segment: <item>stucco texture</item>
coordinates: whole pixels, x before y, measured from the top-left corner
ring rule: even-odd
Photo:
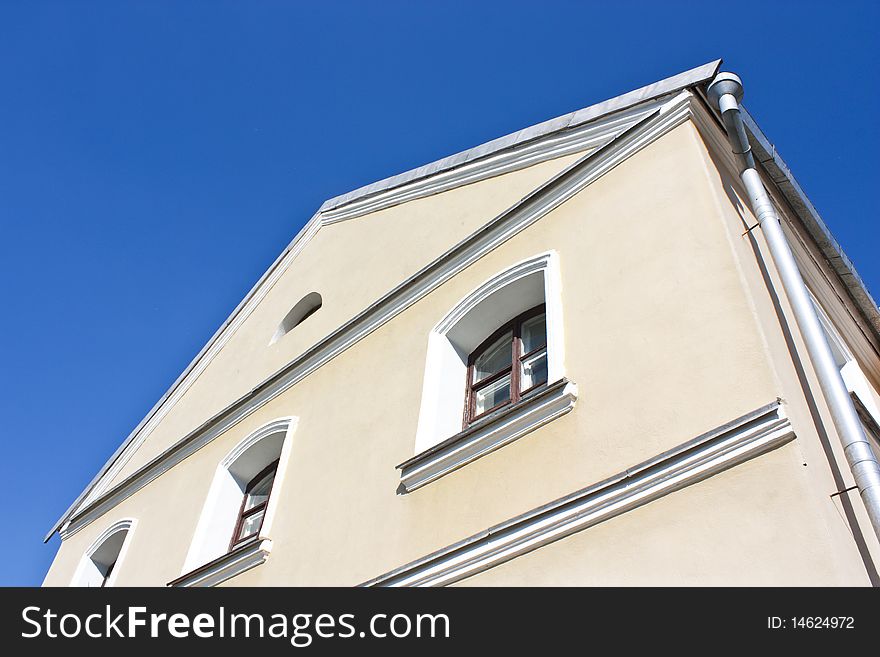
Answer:
[[[273,550],[266,563],[235,578],[228,585],[354,585],[616,473],[782,396],[781,378],[768,355],[770,347],[731,239],[727,221],[706,172],[710,165],[693,124],[685,123],[628,159],[536,223],[492,251],[102,517],[64,541],[45,583],[67,584],[83,552],[104,527],[121,517],[138,517],[139,523],[117,585],[162,585],[178,576],[217,464],[233,446],[258,427],[282,415],[300,417],[272,532]],[[829,530],[827,517],[803,500],[811,489],[795,443],[472,579],[474,584],[795,583],[804,572],[810,584],[860,583],[860,564],[848,547],[835,557],[842,536]],[[579,398],[572,412],[507,446],[408,495],[395,494],[400,478],[394,466],[413,455],[428,333],[446,312],[478,285],[517,262],[550,249],[560,254],[567,377],[579,386]],[[204,413],[238,386],[227,374],[265,346],[290,303],[314,288],[325,295],[325,305],[282,350],[286,359],[508,205],[566,163],[559,161],[431,197],[324,229],[302,255],[303,280],[281,281],[246,329],[225,348],[228,363],[200,383],[208,390],[190,405],[179,405],[126,469],[133,468],[205,419]]]

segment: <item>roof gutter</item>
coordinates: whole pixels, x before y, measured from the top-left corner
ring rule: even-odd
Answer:
[[[742,82],[735,74],[722,72],[718,74],[707,89],[708,100],[720,111],[733,153],[737,156],[741,179],[747,191],[751,208],[762,230],[806,345],[808,353],[825,397],[848,463],[876,534],[880,540],[880,466],[870,446],[860,419],[833,356],[825,334],[782,227],[780,220],[758,173],[739,104],[743,96]]]
[[[753,156],[771,178],[776,186],[795,211],[807,232],[815,242],[827,263],[837,275],[845,287],[850,297],[865,320],[876,343],[880,345],[880,309],[850,260],[800,186],[774,146],[764,134],[747,110],[741,106],[740,110],[750,141]]]
[[[719,70],[722,60],[718,59],[697,67],[616,97],[518,131],[415,169],[387,178],[325,201],[317,211],[252,288],[178,378],[116,450],[95,476],[54,524],[43,540],[45,544],[73,516],[81,504],[138,435],[195,368],[208,351],[239,315],[287,254],[307,236],[313,223],[319,223],[322,214],[377,194],[489,157],[527,142],[538,140],[553,134],[579,126],[665,95],[699,84],[707,83]]]

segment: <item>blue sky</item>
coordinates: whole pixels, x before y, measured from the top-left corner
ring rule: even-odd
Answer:
[[[878,197],[878,39],[879,4],[866,2],[476,2],[14,2],[0,1],[0,284],[2,288],[0,399],[3,414],[1,476],[13,504],[0,550],[0,585],[39,585],[58,547],[58,538],[43,546],[42,536],[196,353],[324,199],[718,58],[744,79],[747,106],[781,153],[873,292],[880,296]]]

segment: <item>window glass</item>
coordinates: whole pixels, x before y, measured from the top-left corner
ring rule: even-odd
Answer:
[[[508,331],[489,346],[483,352],[474,362],[474,383],[478,382],[511,366],[512,358],[512,332]]]
[[[546,327],[545,314],[543,313],[523,322],[521,334],[523,346],[522,353],[527,354],[538,348],[546,345]]]
[[[548,380],[548,369],[546,315],[542,304],[511,319],[497,329],[496,337],[490,337],[471,354],[468,359],[470,375],[467,388],[464,422],[465,427],[481,416],[504,405],[518,403],[524,393],[546,384]]]
[[[260,529],[265,511],[265,506],[262,509],[242,519],[241,527],[236,540],[239,541],[257,533]]]
[[[258,534],[261,528],[278,465],[277,460],[256,476],[247,486],[242,502],[241,508],[236,526],[230,545],[230,550],[244,540]]]
[[[244,505],[244,511],[248,511],[258,505],[266,503],[268,499],[275,473],[271,472],[264,477],[251,488],[247,495]]]
[[[510,374],[507,375],[475,391],[474,396],[474,416],[479,415],[509,400],[510,398]]]
[[[526,391],[536,386],[547,382],[547,356],[546,347],[536,353],[522,360],[521,381],[520,391]]]

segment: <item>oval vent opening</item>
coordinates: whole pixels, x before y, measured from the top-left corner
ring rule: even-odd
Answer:
[[[322,307],[322,298],[320,294],[316,292],[312,292],[303,297],[300,301],[296,303],[283,319],[277,329],[270,343],[273,344],[298,325]]]

